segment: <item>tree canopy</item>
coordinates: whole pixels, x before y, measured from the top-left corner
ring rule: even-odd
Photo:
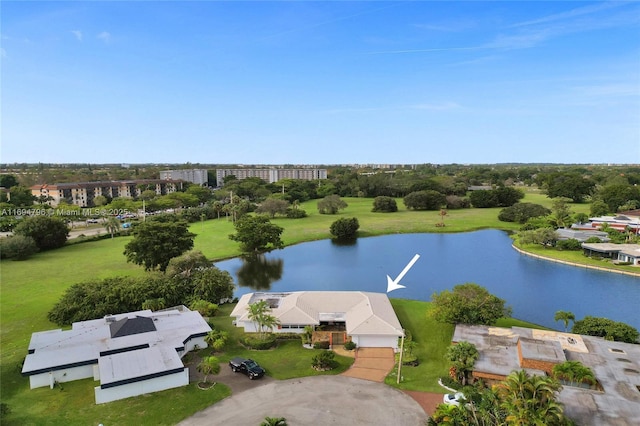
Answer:
[[[385,196],[379,196],[374,198],[374,201],[372,211],[375,212],[386,212],[384,213],[393,212],[397,212],[398,210],[396,201],[393,197]]]
[[[630,343],[637,343],[640,335],[637,329],[623,322],[617,322],[607,318],[589,316],[585,316],[582,320],[575,321],[572,330],[573,333],[593,336],[602,337],[608,340]]]
[[[33,238],[38,249],[42,251],[58,248],[64,245],[68,236],[68,230],[67,226],[62,220],[55,217],[45,216],[33,216],[22,219],[18,225],[14,229],[14,234]]]
[[[135,225],[133,231],[134,238],[125,247],[124,254],[129,262],[144,266],[145,270],[151,270],[158,269],[161,271],[165,271],[171,259],[180,255],[193,247],[193,240],[196,235],[190,232],[186,221],[178,220],[165,221],[155,220],[152,220]]]
[[[408,209],[417,210],[438,210],[446,204],[446,196],[438,191],[432,190],[424,190],[410,193],[404,197],[403,202]]]
[[[268,218],[263,216],[244,216],[234,223],[236,233],[228,236],[231,240],[239,242],[243,251],[247,252],[267,250],[271,248],[282,248],[284,245],[280,237],[283,231],[283,228],[270,222]]]
[[[357,218],[353,217],[354,218],[341,218],[332,223],[330,227],[330,232],[336,239],[341,240],[346,240],[355,239],[360,225]]]
[[[321,214],[336,214],[340,210],[345,208],[349,205],[337,195],[329,195],[320,200],[317,204],[317,208]]]
[[[432,295],[432,309],[428,312],[433,318],[440,322],[455,324],[493,325],[499,318],[511,316],[511,309],[505,306],[505,300],[491,294],[483,287],[474,283],[466,283],[454,286],[452,291],[446,290]]]

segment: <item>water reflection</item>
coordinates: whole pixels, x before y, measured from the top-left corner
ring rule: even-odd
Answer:
[[[252,254],[241,257],[242,264],[237,271],[238,285],[242,287],[248,287],[254,290],[270,290],[272,283],[277,281],[282,278],[284,262],[281,258],[270,259],[266,258],[264,254]]]
[[[330,240],[332,244],[333,245],[339,247],[346,247],[353,246],[357,245],[357,239],[355,238],[353,239],[332,239]]]

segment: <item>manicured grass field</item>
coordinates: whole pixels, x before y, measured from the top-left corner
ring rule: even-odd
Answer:
[[[123,424],[119,421],[108,422],[104,419],[117,418],[141,419],[138,413],[148,411],[156,404],[154,412],[164,412],[159,407],[169,407],[173,417],[159,414],[157,424],[188,416],[216,398],[195,389],[171,390],[135,399],[146,402],[133,403],[134,400],[97,406],[93,402],[93,381],[87,381],[65,384],[63,391],[44,389],[29,391],[27,379],[20,376],[18,366],[26,354],[31,332],[60,328],[47,320],[46,314],[70,285],[90,279],[126,275],[141,275],[145,273],[141,267],[127,263],[123,253],[124,247],[131,237],[116,238],[70,245],[57,250],[37,254],[25,262],[0,261],[0,394],[2,402],[7,404],[13,413],[3,419],[2,424],[97,424],[102,421],[106,424]],[[498,221],[497,216],[500,209],[476,209],[450,210],[444,220],[446,227],[435,227],[442,220],[436,211],[417,212],[406,210],[401,200],[397,199],[399,211],[395,213],[371,213],[373,199],[361,198],[344,198],[349,206],[337,215],[320,215],[316,208],[317,200],[302,203],[301,207],[310,215],[305,219],[276,219],[272,221],[285,228],[283,239],[286,245],[328,238],[330,224],[341,217],[358,217],[361,237],[392,233],[463,232],[490,228],[517,230],[519,225]],[[202,251],[210,260],[217,260],[240,255],[239,245],[227,238],[234,231],[232,223],[225,218],[191,224],[191,231],[196,233],[195,248]],[[416,368],[416,374],[406,373],[403,386],[419,389],[433,389],[431,377],[440,377],[443,365],[436,354],[427,349],[424,358],[428,362]],[[446,326],[427,323],[425,315],[398,314],[406,316],[407,325],[414,322],[416,340],[423,333],[445,340]],[[292,377],[284,371],[280,372],[276,358],[264,360],[266,366],[276,378]],[[549,205],[549,200],[542,194],[528,193],[523,201]],[[193,392],[197,397],[185,399],[179,406],[172,403],[186,392]],[[589,207],[585,205],[572,205],[574,211]]]

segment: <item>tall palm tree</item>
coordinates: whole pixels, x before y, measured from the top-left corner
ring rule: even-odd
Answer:
[[[572,312],[568,311],[562,311],[562,310],[556,312],[554,318],[555,321],[563,321],[565,328],[565,332],[569,331],[568,330],[568,326],[570,320],[571,321],[575,322],[575,316]]]
[[[118,232],[120,228],[120,221],[114,217],[110,217],[104,224],[105,229],[111,234],[111,238],[115,237],[114,236],[114,233]]]
[[[247,307],[248,311],[248,318],[255,323],[261,338],[264,338],[265,332],[280,324],[279,320],[277,318],[270,314],[271,309],[265,300],[262,300],[251,304]]]

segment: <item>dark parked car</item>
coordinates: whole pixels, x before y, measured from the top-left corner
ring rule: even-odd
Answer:
[[[254,360],[236,357],[230,360],[229,364],[233,372],[241,372],[246,375],[252,380],[264,376],[265,372],[263,368],[258,365]]]

